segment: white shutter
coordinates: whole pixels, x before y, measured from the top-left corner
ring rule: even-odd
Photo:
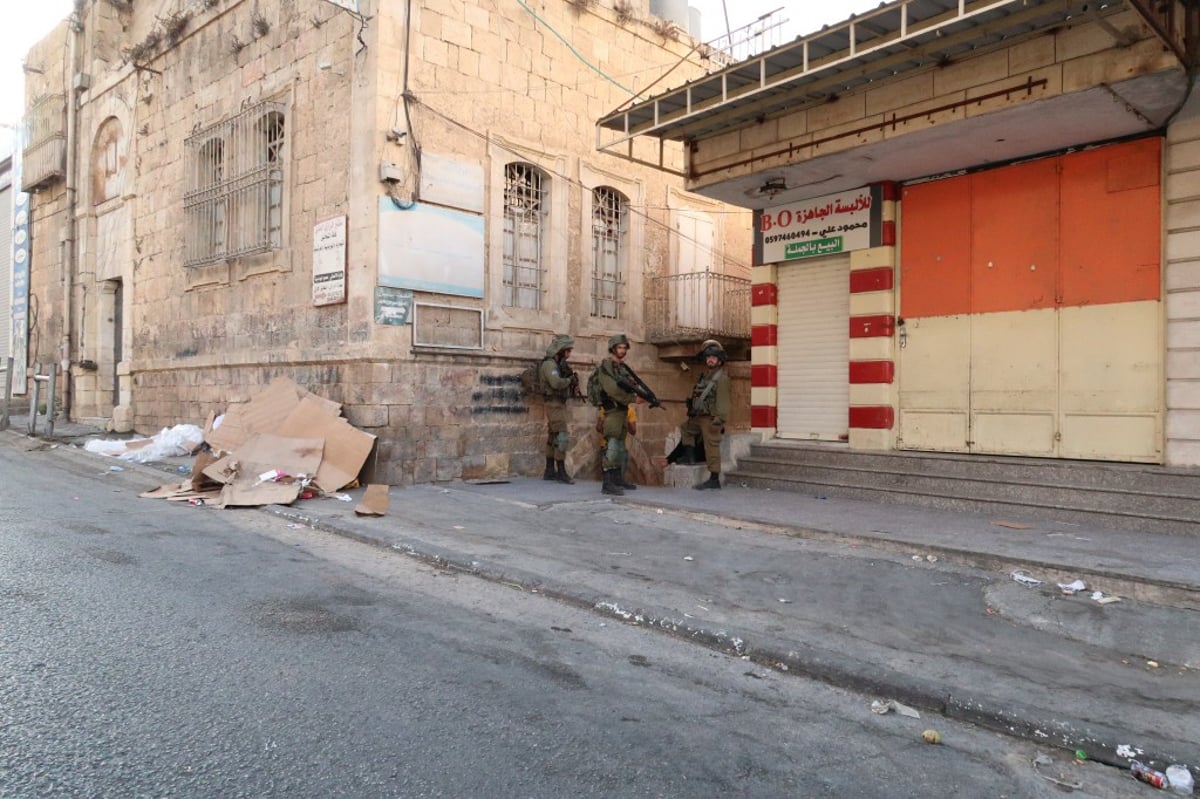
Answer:
[[[12,258],[13,254],[12,237],[14,220],[12,210],[13,188],[10,186],[0,190],[0,366],[4,365],[6,359],[10,354],[12,326]],[[3,386],[3,377],[0,377],[0,386]]]
[[[778,268],[778,436],[782,438],[843,441],[848,438],[849,369],[849,257],[842,255],[797,263],[780,264]]]

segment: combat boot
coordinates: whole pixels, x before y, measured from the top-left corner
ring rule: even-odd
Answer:
[[[602,493],[607,495],[624,496],[624,490],[617,484],[616,480],[617,470],[605,470],[603,480]]]
[[[683,445],[676,461],[677,463],[687,465],[693,465],[697,463],[695,446],[691,445]]]
[[[543,476],[543,480],[548,481],[553,481],[557,479],[557,476],[555,466],[555,459],[547,456],[545,470]]]
[[[556,471],[554,479],[561,483],[568,484],[574,484],[575,482],[571,476],[567,473],[564,461],[556,461]]]
[[[721,486],[719,473],[715,472],[710,472],[710,476],[708,480],[693,487],[698,490],[715,489],[721,489]]]

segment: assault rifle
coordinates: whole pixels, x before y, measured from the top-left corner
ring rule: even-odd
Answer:
[[[620,388],[630,391],[646,400],[650,408],[662,408],[661,402],[653,391],[627,364],[623,364],[629,375],[633,379],[633,384],[627,384],[623,382],[618,384]]]
[[[564,377],[570,380],[569,393],[571,399],[585,399],[585,398],[580,388],[578,374],[569,365],[564,358],[560,363],[560,376]]]

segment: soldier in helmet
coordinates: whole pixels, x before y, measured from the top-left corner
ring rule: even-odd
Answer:
[[[626,488],[635,488],[625,477],[622,470],[627,461],[625,442],[628,429],[627,414],[630,404],[646,401],[634,389],[637,381],[624,362],[630,346],[627,336],[623,334],[614,334],[609,341],[609,356],[602,360],[598,367],[599,380],[603,395],[603,407],[606,411],[603,426],[603,434],[606,442],[602,462],[604,480],[602,490],[604,494],[623,495]]]
[[[702,345],[697,357],[705,364],[707,370],[699,375],[688,402],[688,418],[680,425],[681,439],[681,449],[678,460],[684,463],[694,463],[697,438],[702,442],[710,478],[694,487],[698,489],[720,489],[721,443],[731,404],[731,379],[725,372],[726,352],[717,340],[706,340]]]
[[[563,333],[554,337],[539,368],[540,383],[543,388],[548,429],[545,452],[546,460],[544,480],[571,484],[575,482],[566,471],[565,460],[568,445],[567,424],[568,415],[565,402],[578,391],[578,378],[567,362],[573,350],[574,339]]]

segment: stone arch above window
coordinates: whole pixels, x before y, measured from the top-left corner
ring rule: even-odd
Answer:
[[[92,188],[91,195],[92,205],[98,205],[106,201],[120,196],[124,188],[124,179],[127,156],[126,141],[121,123],[116,117],[108,117],[98,128],[92,149],[91,168]]]

